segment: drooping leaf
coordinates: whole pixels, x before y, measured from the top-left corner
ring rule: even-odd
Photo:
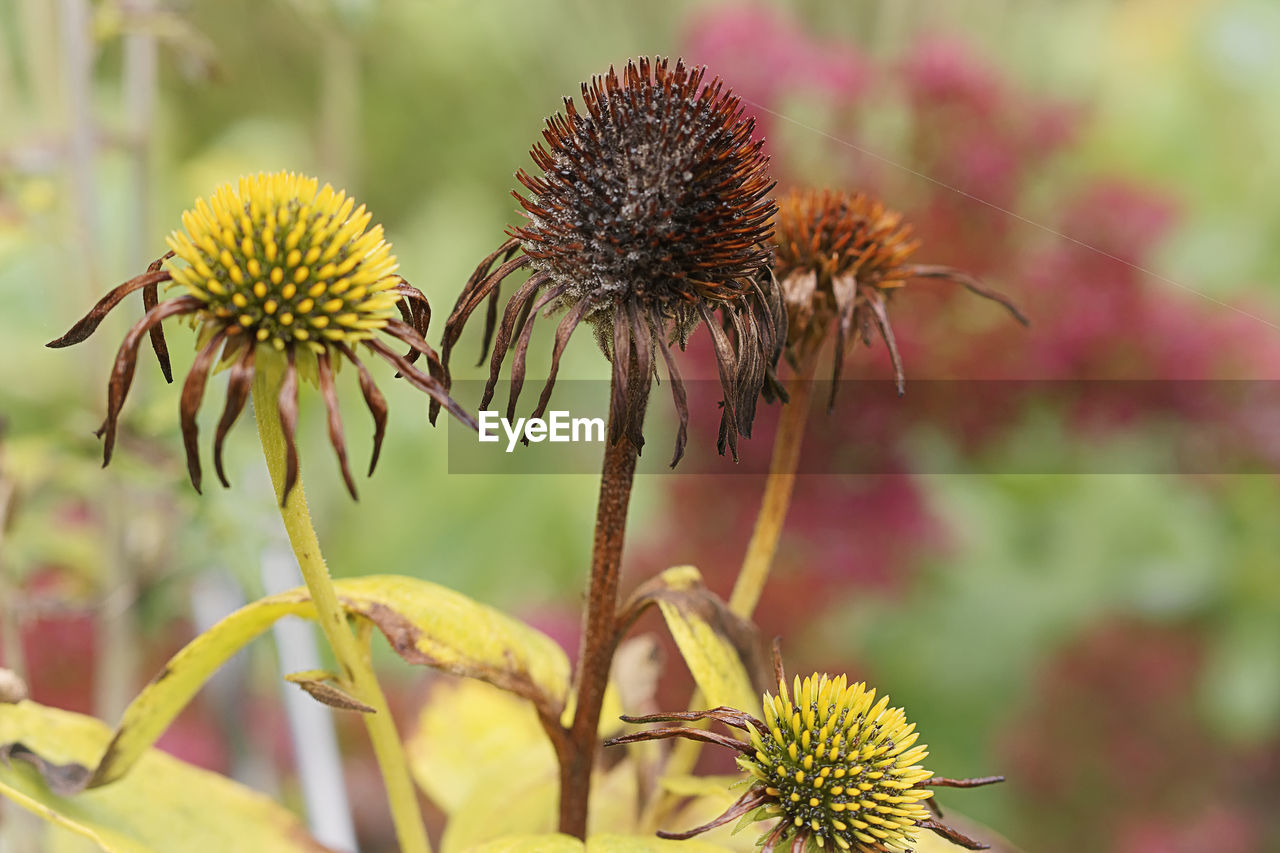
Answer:
[[[569,683],[569,662],[563,651],[551,638],[500,612],[449,589],[414,578],[387,575],[347,579],[335,582],[340,603],[349,614],[368,619],[381,630],[393,647],[407,662],[432,666],[462,676],[484,680],[527,699],[553,716],[559,714]],[[304,587],[255,601],[228,616],[180,650],[126,709],[119,729],[93,774],[85,774],[90,789],[120,779],[159,736],[218,667],[277,620],[287,615],[314,619],[316,614]]]
[[[624,612],[635,614],[652,603],[658,606],[685,662],[707,702],[707,707],[725,706],[750,711],[759,705],[763,685],[753,684],[751,672],[762,672],[764,656],[757,634],[751,625],[733,614],[721,600],[704,587],[699,571],[690,565],[668,569],[638,589]]]
[[[440,843],[441,853],[458,853],[497,838],[554,832],[558,819],[559,770],[555,755],[530,703],[482,683],[468,680],[435,689],[420,714],[418,725],[406,745],[411,768],[421,788],[450,816]],[[589,827],[619,831],[633,828],[637,800],[634,768],[627,763],[594,775]],[[605,701],[613,716],[601,720],[602,732],[619,728],[617,699]]]
[[[651,836],[612,834],[599,834],[589,836],[586,845],[586,853],[722,853],[726,849],[718,845],[696,840],[674,841]]]
[[[89,788],[106,785],[122,777],[153,744],[211,675],[229,658],[285,615],[315,615],[309,604],[277,597],[255,602],[233,613],[194,639],[176,654],[126,708],[119,727],[94,771],[86,780]]]
[[[92,718],[26,701],[15,705],[0,705],[0,742],[22,744],[29,752],[11,749],[9,762],[0,761],[0,794],[57,826],[89,839],[107,853],[206,853],[247,849],[269,853],[315,853],[330,850],[309,837],[297,818],[265,796],[217,774],[197,768],[158,751],[149,749],[139,758],[135,772],[117,786],[63,797],[50,790],[41,773],[22,756],[33,754],[54,765],[87,766],[100,754],[112,734],[106,726]]]
[[[567,835],[557,834],[535,835],[531,834],[502,838],[469,848],[465,853],[584,853],[670,853],[723,853],[724,848],[698,841],[670,841],[651,836],[612,834],[591,835],[585,844]]]
[[[476,680],[463,680],[453,683],[438,683],[419,712],[417,723],[406,741],[406,753],[414,778],[426,795],[448,815],[452,815],[478,790],[492,786],[494,780],[556,779],[556,756],[531,704],[517,697]]]
[[[551,834],[556,830],[558,821],[559,773],[552,767],[538,775],[525,776],[495,777],[486,789],[473,789],[470,796],[452,812],[440,841],[440,853],[459,853],[504,837]]]
[[[550,714],[559,712],[569,689],[570,664],[559,644],[539,631],[491,607],[479,603],[451,589],[414,578],[388,575],[353,578],[337,582],[339,596],[347,610],[370,619],[386,636],[395,650],[408,662],[434,667],[460,676],[482,680],[527,699]]]
[[[467,849],[466,853],[582,853],[584,846],[582,842],[572,836],[561,834],[527,834],[510,836],[483,843]]]

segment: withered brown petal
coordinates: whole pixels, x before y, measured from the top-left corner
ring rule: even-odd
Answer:
[[[639,385],[634,391],[647,399],[653,375],[652,332],[647,318],[641,318],[640,309],[630,300],[626,307],[635,366],[635,374],[631,381]],[[633,410],[628,413],[628,437],[639,453],[644,444],[643,429],[643,413],[637,413]]]
[[[196,297],[188,295],[163,302],[148,312],[129,330],[117,353],[108,385],[108,414],[98,433],[104,440],[104,467],[109,463],[113,450],[118,418],[130,388],[135,369],[139,346],[143,335],[148,333],[151,327],[170,317],[197,311],[204,304]]]
[[[512,360],[511,371],[511,379],[506,416],[509,420],[514,421],[516,406],[524,385],[526,374],[526,358],[536,317],[546,306],[559,297],[568,289],[568,285],[561,285],[548,289],[532,308],[521,330]]]
[[[226,436],[243,409],[250,394],[254,373],[256,346],[250,343],[245,346],[243,353],[230,369],[225,404],[215,432],[214,451],[215,470],[222,485],[229,488],[230,485],[224,471],[223,460],[223,447]]]
[[[432,402],[444,408],[464,425],[474,430],[478,428],[474,419],[457,404],[447,393],[438,379],[423,372],[414,365],[409,364],[407,360],[378,340],[368,340],[364,342],[367,347],[395,367],[408,382],[428,395]],[[407,339],[405,335],[395,335],[402,340],[415,344],[421,341],[413,332],[413,338]],[[421,342],[421,346],[426,347],[425,342]]]
[[[343,354],[357,369],[360,388],[366,404],[373,418],[375,429],[372,454],[368,474],[372,475],[376,467],[385,433],[387,418],[387,404],[369,371],[353,350],[346,343],[339,343],[338,348]]]
[[[736,440],[737,436],[737,417],[735,405],[737,397],[736,374],[736,359],[731,345],[723,329],[714,319],[705,303],[699,301],[698,309],[713,341],[723,394],[720,433],[717,444],[719,452],[723,454],[726,446],[730,449],[734,462],[738,461]]]
[[[768,801],[768,796],[762,789],[753,787],[746,792],[721,815],[702,825],[683,832],[658,831],[657,835],[662,838],[672,840],[686,840],[695,836],[719,827],[750,813]]]
[[[683,381],[675,360],[664,336],[658,335],[658,342],[659,348],[666,364],[675,407],[679,418],[679,426],[673,456],[670,467],[674,468],[678,463],[684,454],[687,442],[689,415],[686,391]]]
[[[179,403],[180,423],[189,476],[197,494],[201,491],[202,474],[198,446],[198,428],[196,417],[203,398],[210,370],[218,352],[228,336],[228,326],[218,330],[197,355],[183,385]]]
[[[898,396],[903,396],[905,392],[905,374],[903,365],[885,307],[883,296],[877,292],[868,296],[868,303],[877,326],[889,352],[894,371]]]
[[[107,314],[132,292],[170,279],[170,273],[162,270],[142,274],[116,287],[107,294],[80,320],[76,323],[62,336],[46,344],[50,348],[62,348],[82,342],[92,335]]]
[[[603,741],[605,746],[614,746],[645,741],[681,738],[711,743],[731,749],[745,755],[754,754],[755,748],[749,744],[728,736],[704,729],[684,726],[657,729],[616,736]]]
[[[631,375],[632,337],[629,319],[621,306],[615,306],[613,313],[614,318],[611,350],[612,374],[608,442],[615,445],[624,434],[632,433],[628,403],[631,391],[630,383],[640,378]],[[643,447],[643,438],[636,447],[638,453]]]
[[[1019,322],[1025,326],[1030,326],[1030,321],[1010,298],[981,284],[976,278],[956,268],[936,265],[913,265],[904,269],[903,274],[905,278],[934,278],[951,281],[958,284],[978,296],[993,301],[1002,306]]]
[[[593,303],[589,298],[583,298],[574,304],[565,314],[557,326],[551,361],[547,379],[532,417],[539,418],[546,410],[553,389],[562,355],[574,331]]]
[[[521,314],[527,311],[539,287],[546,283],[547,277],[541,274],[535,274],[523,283],[511,297],[504,312],[501,325],[493,344],[489,375],[479,407],[483,409],[487,408],[492,399],[500,374],[501,364],[508,351],[515,328]]]
[[[278,394],[277,407],[280,424],[286,448],[286,465],[285,480],[280,499],[281,507],[286,506],[290,494],[297,483],[299,466],[296,442],[296,427],[298,416],[298,374],[294,349],[289,347],[287,364],[283,381]]]
[[[988,850],[991,846],[963,835],[957,830],[932,818],[927,818],[918,822],[918,826],[929,830],[955,844],[969,850]]]
[[[326,410],[329,438],[337,456],[344,482],[352,498],[358,500],[357,490],[349,467],[341,418],[333,377],[333,372],[329,355],[325,352],[317,355],[317,376],[319,386]]]

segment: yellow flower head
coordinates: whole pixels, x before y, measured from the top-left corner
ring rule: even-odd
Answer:
[[[849,685],[845,676],[814,675],[802,681],[797,677],[790,693],[780,672],[778,694],[763,694],[763,719],[725,707],[699,712],[623,718],[636,723],[715,720],[748,733],[745,741],[698,728],[668,727],[612,738],[608,745],[679,736],[719,744],[738,751],[737,764],[752,777],[750,787],[723,815],[702,826],[680,833],[659,832],[663,838],[685,839],[733,821],[775,821],[758,842],[766,853],[785,843],[794,853],[821,850],[885,853],[912,850],[921,830],[928,829],[968,849],[986,848],[938,821],[930,803],[934,786],[971,787],[1002,781],[1003,776],[956,780],[935,776],[919,763],[929,754],[901,708],[889,708],[889,700],[861,682]]]
[[[759,816],[779,818],[778,841],[802,834],[812,838],[818,847],[832,846],[840,850],[908,850],[915,841],[919,824],[930,816],[923,803],[933,792],[922,785],[933,776],[919,764],[927,754],[927,747],[915,744],[919,736],[901,708],[890,708],[887,695],[876,701],[876,690],[868,690],[863,682],[848,685],[845,677],[813,676],[794,683],[793,698],[782,683],[777,695],[764,694],[764,732],[748,730],[754,754],[739,757],[738,764],[752,775],[767,797]]]
[[[203,302],[209,323],[235,324],[280,352],[298,342],[317,354],[325,352],[326,342],[351,343],[369,338],[393,319],[398,299],[397,262],[379,224],[369,228],[371,214],[344,193],[310,178],[290,173],[260,174],[218,187],[208,202],[202,198],[181,217],[185,231],[175,231],[166,242],[182,266],[169,262],[172,280]]]
[[[392,364],[406,379],[469,426],[475,423],[449,398],[438,377],[442,372],[437,354],[423,339],[431,313],[425,296],[395,274],[397,263],[380,225],[370,227],[371,215],[343,192],[303,176],[284,172],[246,177],[216,189],[208,202],[202,198],[181,217],[185,231],[176,231],[167,239],[171,250],[144,273],[115,288],[51,347],[68,346],[87,339],[110,310],[133,292],[141,289],[146,313],[129,331],[116,356],[108,388],[108,414],[98,434],[104,438],[104,465],[111,457],[119,415],[131,384],[142,339],[149,336],[167,382],[173,379],[161,323],[170,316],[189,316],[200,329],[198,353],[182,387],[180,421],[191,480],[198,492],[202,480],[195,418],[212,366],[220,361],[231,365],[225,407],[213,442],[215,469],[225,487],[221,448],[226,434],[243,409],[256,371],[267,367],[264,358],[284,365],[277,406],[288,453],[284,499],[296,483],[298,466],[294,435],[297,416],[298,358],[305,358],[328,410],[329,434],[351,496],[357,492],[348,465],[334,382],[335,358],[355,365],[362,393],[376,424],[371,474],[378,457],[386,421],[386,403],[356,351],[358,344]],[[169,282],[186,293],[160,302],[158,287]],[[387,336],[409,345],[407,356],[394,351],[380,336]],[[427,357],[430,374],[413,365],[419,355]]]

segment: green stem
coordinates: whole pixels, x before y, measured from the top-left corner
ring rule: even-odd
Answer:
[[[790,387],[790,401],[782,408],[772,450],[771,465],[755,527],[728,603],[733,613],[746,619],[750,618],[760,598],[775,558],[780,537],[793,494],[796,474],[802,448],[804,429],[808,416],[820,347],[812,346],[802,357]],[[701,744],[695,741],[680,739],[672,746],[663,774],[669,777],[691,774],[701,753]],[[657,827],[678,800],[667,794],[660,794],[651,801],[641,818],[641,826]],[[702,695],[696,691],[690,702],[690,711],[704,707]]]
[[[780,537],[792,497],[810,403],[817,358],[818,347],[814,347],[797,369],[795,380],[791,385],[791,399],[781,410],[778,428],[774,441],[770,469],[755,527],[729,601],[730,611],[744,618],[750,618],[759,600],[775,558]]]
[[[373,708],[374,713],[362,714],[383,779],[401,850],[405,853],[430,853],[431,848],[419,810],[417,796],[394,720],[366,654],[362,652],[349,626],[321,553],[317,537],[310,518],[302,483],[300,479],[281,508],[283,522],[316,611],[316,618],[328,641],[340,668],[342,686],[356,698]],[[275,416],[279,391],[283,378],[283,369],[271,369],[272,359],[260,359],[253,386],[254,408],[259,434],[278,504],[284,485],[286,446],[279,418]]]

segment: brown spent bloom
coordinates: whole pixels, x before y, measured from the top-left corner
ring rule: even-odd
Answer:
[[[294,173],[258,174],[218,187],[208,202],[202,198],[181,217],[184,229],[169,236],[170,250],[142,274],[113,289],[64,335],[47,345],[58,349],[86,340],[113,308],[134,291],[142,290],[145,314],[128,332],[117,353],[109,381],[107,417],[97,433],[104,441],[104,467],[111,460],[118,419],[133,379],[142,338],[148,334],[167,382],[173,379],[161,322],[173,316],[189,316],[199,331],[198,353],[184,382],[180,400],[180,422],[191,483],[200,492],[202,475],[197,443],[196,415],[214,364],[230,365],[225,405],[214,438],[214,467],[223,486],[230,486],[223,470],[222,450],[225,436],[245,407],[256,372],[275,365],[285,371],[276,407],[286,443],[285,501],[298,479],[298,457],[294,439],[298,412],[299,368],[319,386],[327,410],[329,433],[347,488],[354,499],[357,491],[348,463],[334,382],[335,369],[343,359],[356,367],[361,391],[374,420],[374,442],[369,474],[374,471],[385,430],[387,403],[355,350],[361,346],[390,363],[407,381],[472,428],[475,422],[451,400],[437,376],[442,372],[437,354],[423,339],[431,313],[425,296],[395,273],[397,263],[380,225],[370,227],[371,215],[343,192]],[[182,289],[183,295],[160,301],[161,284]],[[380,335],[409,345],[406,355],[393,350]],[[430,375],[413,364],[420,355],[427,357]]]
[[[915,264],[908,261],[921,244],[899,214],[866,194],[829,190],[793,190],[779,202],[776,221],[774,271],[781,284],[788,312],[787,357],[795,365],[822,343],[832,322],[837,327],[830,407],[833,403],[842,371],[847,338],[856,332],[869,347],[875,327],[888,348],[900,394],[904,392],[905,375],[885,306],[891,293],[913,278],[948,279],[983,297],[1002,304],[1021,324],[1028,325],[1028,320],[1008,298],[981,285],[974,277],[951,267]]]
[[[718,78],[704,84],[705,69],[643,58],[582,85],[583,112],[567,97],[563,112],[550,117],[531,155],[543,175],[516,174],[529,196],[514,192],[528,221],[475,269],[446,324],[441,353],[445,366],[468,318],[485,300],[489,300],[481,359],[492,349],[489,378],[480,408],[488,407],[506,355],[513,349],[508,417],[512,417],[525,377],[525,358],[537,314],[564,311],[556,330],[550,372],[533,417],[545,412],[565,346],[579,323],[589,322],[614,369],[610,443],[626,438],[641,449],[643,415],[658,356],[666,363],[680,425],[672,466],[681,458],[686,440],[688,412],[685,390],[670,345],[684,346],[699,322],[705,323],[713,340],[724,398],[718,447],[736,453],[737,435],[750,436],[757,398],[783,397],[773,372],[784,342],[782,297],[767,274],[773,205],[761,140],[752,140],[753,122]],[[526,267],[533,272],[508,301],[499,325],[498,304],[501,282]]]

